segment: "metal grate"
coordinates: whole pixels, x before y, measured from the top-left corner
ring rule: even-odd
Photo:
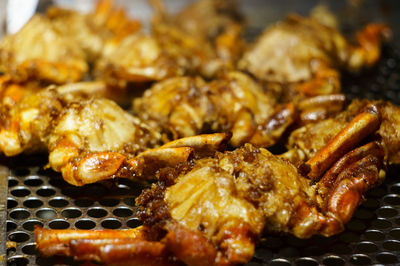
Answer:
[[[60,174],[43,168],[47,161],[46,156],[21,156],[4,160],[2,164],[9,166],[10,172],[8,179],[7,218],[6,234],[8,240],[17,242],[17,246],[7,250],[7,265],[52,265],[56,264],[79,265],[75,260],[55,257],[45,258],[38,256],[32,232],[35,224],[54,229],[103,229],[123,229],[137,227],[141,223],[135,216],[135,197],[139,195],[142,187],[128,180],[119,180],[118,184],[109,182],[78,187],[71,186],[62,179]],[[305,240],[298,239],[292,236],[269,236],[261,241],[253,259],[248,265],[343,265],[396,264],[400,263],[400,166],[391,166],[388,170],[387,179],[381,186],[370,191],[365,201],[356,211],[353,218],[346,226],[345,232],[333,237],[327,238],[318,236]],[[355,78],[351,75],[344,75],[343,80],[344,91],[352,98],[357,97],[375,99],[382,97],[400,105],[400,52],[387,46],[378,65],[361,77]]]

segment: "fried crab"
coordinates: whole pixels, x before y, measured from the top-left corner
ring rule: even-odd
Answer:
[[[212,1],[206,0],[195,3],[175,16],[167,15],[162,1],[151,1],[157,12],[153,20],[151,35],[138,32],[129,35],[118,42],[110,42],[105,45],[101,58],[96,62],[95,75],[106,79],[109,83],[123,86],[128,82],[141,82],[158,81],[177,76],[188,75],[201,75],[209,78],[226,69],[233,69],[244,48],[244,44],[241,37],[243,25],[239,14],[232,1]]]
[[[0,149],[6,156],[13,156],[23,152],[28,153],[49,151],[49,167],[62,173],[64,179],[71,184],[80,185],[117,177],[128,177],[138,181],[153,177],[150,172],[155,171],[163,166],[174,165],[181,161],[185,161],[191,157],[194,150],[210,146],[216,147],[225,141],[227,134],[219,134],[204,136],[199,136],[173,142],[160,147],[161,141],[159,132],[142,121],[122,109],[113,101],[103,98],[85,97],[76,85],[54,86],[29,95],[21,100],[14,106],[3,113],[1,117],[2,121],[0,131]],[[82,85],[82,89],[88,88]]]
[[[34,80],[60,84],[82,80],[89,73],[89,64],[93,64],[103,53],[105,45],[110,43],[116,45],[127,36],[132,34],[140,29],[140,23],[127,17],[123,9],[114,7],[112,1],[100,0],[95,11],[88,14],[82,14],[75,11],[54,7],[50,7],[45,15],[35,15],[20,31],[13,35],[6,36],[0,44],[0,71],[8,74],[16,81],[20,82]]]
[[[267,28],[245,53],[238,64],[239,69],[249,72],[272,88],[277,91],[277,95],[285,100],[292,100],[297,96],[304,97],[336,93],[340,92],[340,70],[343,69],[355,72],[359,71],[363,68],[373,66],[380,57],[380,48],[381,42],[388,39],[391,33],[388,27],[383,24],[369,24],[356,34],[356,45],[352,44],[341,34],[337,28],[335,19],[324,19],[332,16],[327,9],[320,9],[309,17],[303,17],[295,14],[289,15],[286,19]]]
[[[101,231],[52,230],[36,228],[35,232],[38,249],[45,255],[64,255],[73,256],[79,260],[90,260],[118,265],[123,263],[140,264],[174,265],[182,263],[189,265],[232,265],[246,263],[252,258],[257,241],[263,232],[284,232],[293,234],[300,238],[307,238],[317,234],[328,236],[341,232],[362,200],[366,191],[382,182],[385,176],[385,141],[371,138],[380,125],[382,117],[378,107],[372,103],[363,109],[338,133],[319,150],[307,163],[308,167],[297,167],[286,159],[272,154],[267,150],[247,144],[233,151],[218,152],[213,156],[200,157],[174,168],[166,168],[158,171],[158,182],[142,192],[136,202],[139,207],[138,216],[143,221],[143,226],[129,230]],[[145,261],[150,257],[156,257],[152,262]],[[335,154],[341,154],[339,159]]]
[[[294,106],[290,104],[279,105],[274,98],[263,90],[251,77],[239,72],[230,72],[220,78],[207,83],[199,77],[176,77],[158,83],[144,93],[144,96],[134,101],[134,112],[143,120],[162,128],[163,132],[166,132],[167,138],[172,139],[191,136],[204,133],[221,132],[232,132],[231,145],[236,147],[248,142],[258,146],[270,146],[276,142],[288,126],[292,123],[294,115]]]
[[[169,77],[183,75],[185,70],[174,60],[174,57],[164,51],[165,49],[155,37],[141,32],[137,32],[126,37],[117,43],[107,43],[103,50],[102,55],[95,65],[94,75],[99,78],[103,79],[111,84],[119,86],[124,86],[129,82],[142,82],[157,81],[165,79]]]
[[[140,182],[155,182],[136,199],[137,215],[144,225],[131,230],[51,230],[35,227],[37,248],[44,256],[61,255],[113,265],[233,265],[246,263],[252,258],[257,242],[264,233],[281,231],[303,239],[316,235],[331,236],[342,231],[367,191],[383,182],[387,163],[400,163],[399,107],[380,101],[355,101],[341,114],[345,99],[340,92],[339,69],[356,71],[374,64],[379,57],[381,43],[390,33],[384,24],[370,24],[357,34],[356,45],[350,44],[337,30],[335,19],[323,11],[306,18],[294,15],[266,30],[242,57],[245,42],[241,38],[243,20],[232,1],[204,0],[190,6],[175,17],[167,14],[160,1],[152,1],[157,11],[150,36],[140,31],[140,23],[129,19],[123,10],[114,7],[111,1],[100,1],[95,12],[85,15],[58,8],[50,8],[46,15],[35,15],[21,31],[5,38],[0,45],[0,71],[7,73],[0,77],[0,151],[9,157],[22,153],[49,152],[49,167],[60,172],[66,181],[77,186],[117,178],[128,178]],[[135,116],[120,108],[115,102],[96,95],[106,93],[105,82],[85,82],[42,88],[49,83],[61,84],[81,80],[89,71],[89,65],[94,65],[94,76],[121,88],[129,82],[159,82],[134,101]],[[290,135],[286,153],[276,156],[264,148],[276,143],[296,119],[301,126]],[[250,74],[269,88],[267,92],[251,76],[235,70],[240,57],[239,69]],[[228,143],[233,150],[226,150]]]
[[[35,79],[59,84],[81,80],[88,70],[88,65],[85,59],[85,55],[81,48],[75,44],[72,40],[58,32],[49,19],[42,15],[34,15],[26,25],[19,31],[12,35],[5,36],[0,43],[0,71],[7,73],[15,80],[21,82]]]
[[[213,77],[218,73],[222,71],[235,69],[237,61],[243,53],[245,43],[242,37],[242,33],[244,26],[244,21],[243,16],[239,11],[234,0],[225,1],[203,0],[192,3],[175,15],[171,15],[167,13],[162,1],[154,0],[152,2],[156,10],[156,14],[152,22],[153,30],[154,34],[168,53],[172,55],[179,64],[185,69],[187,74],[199,73],[208,78]]]
[[[52,6],[47,10],[46,15],[50,20],[54,28],[65,36],[68,36],[78,46],[83,50],[86,56],[86,60],[91,63],[95,62],[102,53],[105,45],[107,42],[118,43],[126,37],[140,30],[141,26],[139,21],[129,18],[123,8],[119,8],[114,5],[114,1],[106,0],[99,0],[93,13],[84,14],[71,10],[60,8],[56,6]]]

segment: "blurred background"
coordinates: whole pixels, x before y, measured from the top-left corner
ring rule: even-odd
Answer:
[[[396,0],[337,0],[333,1],[313,0],[305,0],[301,1],[293,0],[237,0],[238,3],[248,20],[249,30],[249,35],[254,36],[268,25],[282,19],[287,14],[291,12],[295,12],[306,16],[312,8],[321,3],[327,5],[339,18],[342,29],[345,33],[361,27],[367,22],[385,22],[391,26],[393,30],[393,43],[400,48],[400,1]],[[97,0],[0,0],[0,17],[1,25],[0,34],[11,33],[15,32],[31,17],[34,12],[44,12],[49,5],[53,4],[86,12],[92,10]],[[148,26],[148,21],[152,13],[152,9],[147,0],[116,0],[115,2],[120,5],[126,7],[130,15],[142,21],[145,26]],[[171,13],[179,11],[186,5],[195,0],[163,0]]]

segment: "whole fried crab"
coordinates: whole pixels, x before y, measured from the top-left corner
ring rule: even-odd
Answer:
[[[101,231],[51,230],[36,228],[35,232],[38,249],[45,255],[64,255],[73,256],[79,260],[89,260],[118,265],[124,263],[135,265],[174,265],[182,263],[189,265],[232,265],[245,263],[252,258],[257,241],[263,232],[275,231],[291,233],[300,238],[307,238],[315,234],[330,236],[344,230],[344,224],[349,221],[355,209],[362,201],[366,191],[382,182],[385,176],[386,146],[385,138],[374,138],[374,134],[382,128],[387,118],[381,113],[382,109],[373,103],[368,103],[336,134],[330,139],[302,166],[297,167],[282,156],[277,156],[264,149],[247,144],[233,151],[218,152],[213,156],[202,156],[174,168],[166,168],[158,171],[158,182],[149,189],[143,191],[136,203],[139,207],[138,217],[142,220],[143,226],[129,230]],[[150,261],[150,257],[156,258]]]
[[[369,24],[356,34],[356,45],[352,45],[338,30],[335,19],[325,19],[334,16],[326,9],[320,7],[319,12],[314,12],[311,17],[304,17],[297,15],[289,15],[286,19],[267,28],[245,53],[238,64],[239,69],[249,72],[275,90],[278,97],[285,101],[305,97],[327,94],[337,93],[341,90],[340,79],[340,69],[356,72],[363,68],[373,66],[380,57],[380,48],[381,42],[388,39],[391,33],[389,28],[382,24]]]
[[[266,93],[252,78],[241,72],[230,72],[220,78],[207,83],[202,78],[182,77],[173,78],[157,83],[144,93],[143,97],[134,100],[134,112],[143,120],[162,128],[169,139],[173,139],[205,133],[220,132],[232,132],[231,144],[236,147],[248,142],[258,146],[269,146],[275,143],[289,125],[294,121],[294,108],[292,104],[279,105],[271,94]]]
[[[140,23],[127,17],[123,9],[114,7],[112,1],[106,0],[99,0],[95,12],[87,14],[82,14],[75,11],[63,9],[56,7],[50,7],[45,15],[34,15],[28,23],[17,33],[3,38],[0,44],[0,71],[9,74],[14,81],[22,82],[34,80],[49,83],[63,84],[82,80],[89,72],[89,64],[93,64],[103,52],[106,43],[118,44],[127,36],[132,34],[140,29]]]
[[[73,10],[65,9],[56,6],[52,6],[47,9],[46,15],[50,20],[54,28],[65,36],[73,40],[75,44],[83,50],[86,56],[86,60],[91,63],[95,62],[101,55],[107,42],[118,43],[126,37],[140,30],[141,26],[139,21],[129,18],[126,13],[125,9],[114,6],[114,1],[108,0],[98,0],[94,11],[87,14],[83,14]]]
[[[172,55],[179,64],[186,70],[185,74],[200,74],[208,78],[216,76],[219,73],[228,70],[232,70],[236,67],[236,63],[242,54],[245,47],[245,43],[242,37],[244,25],[243,15],[240,13],[234,0],[202,0],[194,2],[174,16],[167,13],[162,1],[156,0],[151,0],[156,11],[156,15],[153,19],[152,24],[154,34],[168,53]]]
[[[34,15],[26,25],[19,31],[12,35],[5,36],[0,43],[0,71],[7,73],[16,81],[25,81],[33,79],[56,83],[63,83],[81,80],[88,70],[88,65],[85,59],[85,55],[81,48],[68,38],[56,30],[49,19],[41,15]]]

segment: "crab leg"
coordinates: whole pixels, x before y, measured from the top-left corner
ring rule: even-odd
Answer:
[[[338,177],[343,171],[347,171],[348,167],[354,163],[368,156],[368,155],[372,155],[378,158],[383,159],[384,155],[384,151],[381,144],[375,141],[358,148],[348,153],[344,156],[331,167],[325,174],[321,179],[318,184],[319,187],[318,192],[321,195],[325,195],[329,194],[334,187]]]
[[[349,221],[356,207],[358,206],[362,199],[363,195],[368,189],[381,183],[385,175],[384,171],[381,171],[383,164],[384,151],[381,145],[376,142],[368,144],[353,151],[344,156],[342,160],[336,163],[331,172],[326,174],[334,174],[339,169],[344,168],[338,176],[335,181],[328,185],[324,182],[320,185],[326,186],[327,190],[325,192],[328,197],[327,205],[325,207],[327,211],[333,213],[344,223]],[[366,156],[357,161],[353,162],[353,160],[357,160],[359,156],[364,156]],[[329,179],[329,177],[325,179],[323,180],[325,181]],[[368,155],[364,155],[364,153],[369,153]]]
[[[291,231],[298,237],[303,238],[307,238],[317,233],[326,236],[331,236],[344,230],[344,224],[350,220],[356,208],[361,202],[366,191],[382,182],[386,172],[382,171],[383,166],[384,150],[381,144],[375,141],[367,144],[349,152],[345,155],[331,167],[316,185],[316,193],[315,202],[310,202],[301,197],[294,200],[296,208],[295,215],[290,219],[293,226]],[[314,194],[309,197],[314,199]]]
[[[327,118],[330,114],[338,112],[342,110],[346,99],[345,95],[341,94],[332,94],[328,95],[321,95],[305,99],[300,102],[297,107],[301,113],[300,118],[301,123],[304,124],[309,122],[313,122]]]
[[[73,251],[74,258],[79,260],[94,261],[98,261],[102,262],[106,265],[135,265],[139,266],[146,265],[173,265],[168,262],[167,250],[165,245],[159,242],[155,242],[135,239],[119,240],[115,240],[104,243],[96,239],[97,240],[75,240],[71,241],[71,247]]]
[[[322,209],[328,219],[320,230],[321,234],[328,236],[338,233],[338,223],[343,225],[350,220],[356,208],[361,202],[366,191],[375,186],[379,185],[383,180],[386,173],[382,170],[383,166],[384,151],[382,146],[377,142],[371,142],[348,153],[340,160],[326,173],[317,186],[317,191],[322,202]]]
[[[165,245],[159,242],[145,240],[146,231],[145,227],[140,226],[134,229],[124,230],[99,230],[95,231],[91,230],[52,230],[36,227],[34,231],[38,250],[45,256],[61,255],[68,256],[73,256],[78,260],[92,260],[105,263],[108,265],[119,265],[123,263],[129,263],[129,265],[169,265],[167,258],[167,251]]]
[[[359,114],[323,148],[318,151],[316,155],[304,164],[300,166],[300,172],[312,180],[316,180],[336,161],[340,158],[353,147],[367,136],[376,131],[380,125],[381,119],[380,113],[375,105],[368,105],[365,111]]]

